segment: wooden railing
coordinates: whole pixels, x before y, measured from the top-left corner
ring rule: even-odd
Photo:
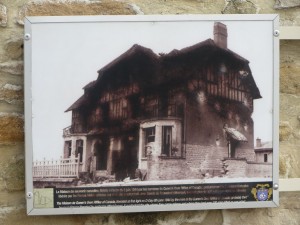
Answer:
[[[63,129],[63,137],[65,137],[69,136],[73,133],[72,128],[73,127],[69,126]]]
[[[80,156],[79,153],[77,158],[69,158],[56,160],[52,160],[34,161],[33,164],[33,177],[36,178],[59,178],[74,177],[78,177],[79,171],[79,160]]]

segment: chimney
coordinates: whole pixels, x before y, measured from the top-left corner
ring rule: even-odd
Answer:
[[[259,138],[257,138],[256,141],[256,147],[262,147],[261,139]]]
[[[227,28],[225,24],[219,22],[215,22],[214,25],[214,41],[216,44],[218,46],[222,48],[227,48]]]

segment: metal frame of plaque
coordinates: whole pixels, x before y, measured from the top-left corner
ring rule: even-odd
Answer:
[[[278,132],[279,106],[279,46],[278,15],[182,15],[178,16],[91,16],[57,17],[25,17],[24,45],[25,49],[25,115],[26,181],[27,215],[111,213],[241,208],[276,207],[279,203],[278,181],[279,177],[279,136]]]

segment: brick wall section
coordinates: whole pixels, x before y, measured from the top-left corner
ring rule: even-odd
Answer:
[[[155,157],[149,157],[148,162],[148,166],[149,170],[148,175],[148,180],[157,180],[196,179],[226,176],[229,177],[249,177],[262,176],[263,172],[256,173],[260,168],[265,172],[270,169],[270,165],[268,166],[253,164],[248,165],[247,161],[253,161],[254,155],[254,151],[249,149],[238,149],[238,157],[241,157],[245,159],[238,159],[226,160],[223,164],[224,158],[228,158],[227,148],[212,146],[190,145],[186,145],[186,159],[175,159]],[[224,169],[224,164],[226,165]]]
[[[248,162],[247,167],[247,176],[250,177],[272,177],[272,164],[266,163],[254,163]]]
[[[159,179],[166,180],[175,179],[173,178],[180,179],[186,179],[190,177],[190,175],[189,170],[185,169],[187,168],[185,160],[181,159],[160,159],[159,164]],[[192,176],[191,178],[197,178]]]
[[[38,15],[71,15],[86,14],[90,15],[111,14],[206,14],[225,13],[280,13],[280,24],[286,26],[300,26],[300,16],[299,7],[289,8],[282,10],[273,9],[275,1],[265,0],[239,1],[209,0],[127,0],[127,2],[102,0],[102,7],[105,1],[106,6],[102,8],[100,2],[94,1],[99,7],[87,7],[87,2],[93,2],[87,0],[79,7],[74,7],[74,1],[61,1],[64,7],[58,4],[50,5],[50,1],[39,1],[39,4],[34,4],[29,0],[0,0],[0,132],[0,225],[46,225],[51,224],[62,225],[66,224],[73,225],[105,225],[112,224],[121,225],[156,224],[169,225],[182,225],[187,224],[204,225],[213,224],[218,225],[287,224],[300,224],[300,192],[280,193],[280,208],[258,209],[218,210],[186,212],[118,214],[94,215],[50,216],[28,217],[26,213],[24,191],[24,164],[23,117],[19,114],[23,114],[23,99],[22,90],[8,90],[3,86],[7,85],[23,86],[23,48],[22,41],[23,33],[22,20],[25,14],[29,12],[31,16]],[[282,127],[280,149],[280,177],[300,177],[299,125],[300,105],[299,79],[300,57],[299,53],[300,41],[281,41],[281,65],[280,116]]]
[[[193,179],[197,179],[213,177],[219,177],[223,176],[224,172],[222,160],[228,156],[227,148],[212,146],[190,145],[186,145],[186,159],[177,159],[158,157],[148,157],[148,169],[149,167],[148,178],[150,180],[160,180]]]
[[[224,163],[227,173],[226,171],[226,177],[232,178],[234,177],[236,178],[241,177],[241,178],[245,177],[245,174],[247,174],[247,163],[246,159],[227,159]]]
[[[190,169],[198,174],[199,173],[203,176],[210,176],[208,177],[221,176],[222,174],[222,160],[226,157],[228,156],[227,150],[228,149],[223,147],[209,146],[191,145],[187,145],[186,148],[186,156],[187,164]]]
[[[236,152],[236,157],[239,158],[245,158],[249,161],[255,161],[255,154],[254,149],[237,149]]]
[[[184,159],[177,158],[177,159],[157,157],[148,156],[148,158],[147,165],[149,169],[148,168],[147,180],[167,180],[188,179],[195,179],[200,177],[193,176],[190,172],[189,168],[187,166],[186,160]]]
[[[272,177],[272,164],[268,163],[263,163],[249,162],[248,160],[244,159],[227,159],[223,161],[225,173],[225,176],[231,178],[235,177],[236,178],[241,177],[245,177],[254,178],[252,177],[268,178]]]

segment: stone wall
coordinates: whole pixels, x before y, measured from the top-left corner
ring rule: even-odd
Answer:
[[[148,173],[147,180],[165,180],[188,179],[196,179],[218,177],[223,177],[224,175],[227,177],[265,177],[265,174],[271,174],[272,164],[267,164],[251,163],[253,160],[254,151],[250,149],[237,149],[237,159],[223,159],[228,158],[228,151],[226,147],[191,145],[186,145],[186,159],[177,158],[159,157],[148,156]]]
[[[244,177],[247,172],[247,160],[245,159],[228,159],[224,161],[224,164],[226,168],[226,176],[231,178],[234,177]]]
[[[247,165],[247,176],[250,177],[272,177],[272,164],[270,163],[258,163],[248,162]]]
[[[187,169],[186,161],[184,159],[166,158],[160,157],[155,160],[150,156],[151,157],[148,156],[148,168],[147,180],[170,180],[179,179],[196,178],[195,176],[191,176],[191,175]]]
[[[214,177],[221,176],[222,174],[223,168],[222,160],[226,157],[228,157],[228,152],[227,148],[223,147],[209,146],[191,145],[187,145],[186,148],[186,155],[187,167],[190,168],[190,173],[194,174],[195,179],[196,178],[207,177]]]
[[[235,178],[240,177],[244,177],[255,178],[253,177],[267,178],[272,177],[272,164],[270,163],[265,163],[249,162],[248,160],[244,159],[227,159],[222,163],[224,163],[224,167],[226,171],[226,177]]]
[[[77,1],[67,0],[56,1],[44,0],[37,1],[21,0],[0,0],[0,150],[1,154],[0,161],[0,225],[7,225],[23,224],[28,225],[52,224],[61,225],[65,224],[76,225],[106,225],[110,224],[121,225],[155,224],[164,225],[207,225],[211,224],[220,225],[283,224],[295,225],[300,223],[300,192],[280,193],[280,208],[258,209],[242,209],[183,212],[144,213],[124,214],[53,216],[28,217],[26,214],[24,188],[24,155],[23,80],[23,15],[66,15],[135,14],[193,14],[238,13],[280,13],[280,24],[286,26],[300,26],[300,8],[297,0],[289,0],[290,4],[284,4],[277,0],[226,0],[135,0],[113,1],[104,0],[100,2],[92,0]],[[281,59],[280,120],[280,176],[284,178],[300,177],[300,153],[299,149],[300,143],[300,134],[299,130],[300,122],[300,56],[299,52],[300,46],[300,41],[281,41]]]

